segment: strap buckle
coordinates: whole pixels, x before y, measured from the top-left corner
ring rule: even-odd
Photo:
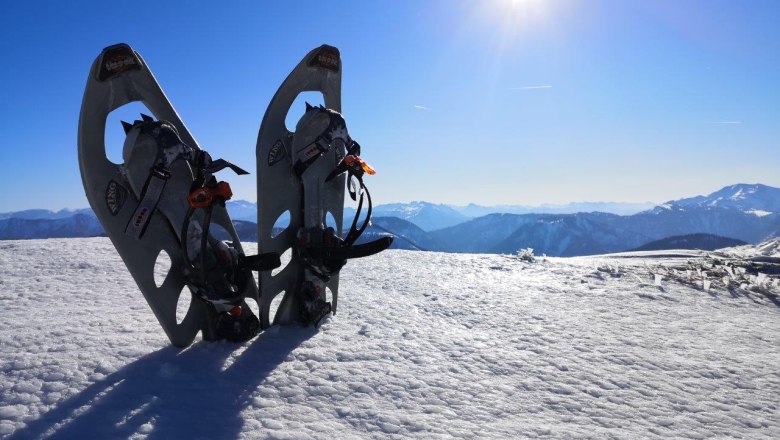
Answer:
[[[188,202],[190,207],[195,209],[200,208],[205,208],[212,205],[216,202],[221,204],[225,201],[231,199],[233,194],[228,182],[221,181],[214,187],[203,187],[197,188],[190,193],[188,197]]]

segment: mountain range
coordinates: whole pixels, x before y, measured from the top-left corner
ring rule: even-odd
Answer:
[[[87,213],[80,213],[64,218],[48,218],[44,215],[32,218],[16,217],[11,216],[0,218],[0,239],[38,239],[72,237],[88,237],[105,235],[102,226],[90,209]]]
[[[93,216],[92,210],[89,208],[84,208],[75,210],[65,209],[54,211],[43,209],[32,209],[14,212],[4,213],[0,213],[0,220],[14,218],[18,219],[41,220],[53,220],[69,218],[80,214]]]
[[[651,209],[657,205],[651,202],[637,203],[611,202],[576,202],[561,205],[549,204],[544,204],[535,206],[525,205],[507,205],[485,206],[474,204],[470,204],[463,206],[448,205],[457,212],[467,217],[474,218],[497,213],[520,214],[572,214],[582,212],[602,212],[623,215],[629,215]]]
[[[709,195],[667,202],[652,209],[628,216],[603,213],[549,214],[491,214],[451,227],[431,232],[431,237],[447,243],[443,251],[464,252],[506,253],[529,247],[552,256],[567,256],[601,254],[636,248],[644,244],[668,237],[699,233],[711,234],[756,243],[780,235],[780,189],[758,184],[739,184],[726,187]]]
[[[397,236],[393,247],[416,250],[483,253],[512,253],[522,248],[532,248],[539,254],[554,256],[589,255],[625,251],[665,238],[695,234],[706,234],[753,243],[780,236],[780,189],[760,184],[738,184],[725,187],[706,196],[699,196],[670,201],[630,215],[593,211],[567,212],[523,213],[521,205],[503,205],[514,212],[488,212],[501,207],[483,207],[473,204],[462,207],[418,201],[374,206],[372,224],[364,234],[363,241],[387,234]],[[102,228],[90,209],[60,211],[32,210],[0,214],[0,239],[13,239],[92,236],[103,234]],[[227,202],[227,206],[242,240],[253,241],[257,240],[255,223],[257,208],[255,203],[240,200]],[[614,211],[632,209],[631,204],[605,203],[601,205]],[[696,246],[697,240],[670,240],[664,245]],[[558,211],[578,206],[587,209],[600,204],[585,203],[559,206]],[[355,209],[345,208],[344,219],[351,219]],[[487,212],[477,218],[471,215]],[[644,204],[633,204],[634,209]]]

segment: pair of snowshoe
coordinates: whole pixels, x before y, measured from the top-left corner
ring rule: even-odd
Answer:
[[[228,169],[241,176],[247,172],[227,161],[213,158],[200,148],[164,94],[142,57],[125,43],[105,48],[91,66],[81,110],[78,137],[81,178],[90,204],[173,345],[188,346],[201,331],[205,340],[247,341],[272,324],[316,324],[337,309],[339,271],[348,259],[375,254],[391,246],[391,236],[365,244],[354,243],[370,222],[371,200],[362,177],[374,172],[360,157],[360,147],[349,135],[340,112],[341,60],[337,49],[326,45],[309,52],[278,89],[263,118],[256,148],[258,179],[258,248],[265,253],[247,257],[225,207],[232,194],[229,184],[216,178],[218,172]],[[136,100],[142,102],[153,115],[122,123],[126,134],[121,165],[107,159],[104,136],[107,117],[111,111]],[[326,106],[308,106],[294,133],[287,131],[284,120],[296,97],[303,91],[322,91]],[[345,236],[341,236],[346,182],[352,199],[359,200],[358,213]],[[154,280],[155,263],[163,251],[170,257],[171,268],[160,286]],[[179,295],[186,295],[185,286],[193,297],[184,319],[177,323],[176,312]],[[270,271],[280,266],[280,255],[292,247],[291,258],[286,267],[273,276]],[[271,301],[279,294],[284,295],[272,322],[270,315]],[[228,233],[231,239],[225,242],[214,237],[214,224]],[[277,234],[274,229],[278,220],[289,215],[289,226]],[[257,301],[260,316],[255,316],[245,301]],[[357,221],[365,202],[367,213],[363,222]],[[326,226],[326,217],[332,217],[336,224]],[[259,272],[259,289],[252,271]],[[326,290],[332,293],[332,301],[327,301]]]

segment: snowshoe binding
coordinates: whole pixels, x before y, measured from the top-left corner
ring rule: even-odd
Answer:
[[[257,146],[258,188],[274,188],[274,194],[259,194],[258,213],[258,243],[261,248],[280,253],[292,248],[290,263],[279,274],[261,273],[260,325],[270,325],[270,303],[278,294],[285,293],[274,318],[274,323],[283,324],[297,322],[307,325],[318,325],[321,320],[337,308],[339,272],[349,259],[369,256],[388,248],[392,242],[392,237],[385,237],[366,244],[355,244],[370,222],[372,206],[371,197],[363,181],[364,174],[375,174],[374,170],[360,158],[360,147],[349,135],[344,119],[341,115],[341,60],[337,48],[322,45],[308,54],[286,79],[273,98],[263,118]],[[321,91],[324,97],[325,106],[306,105],[306,111],[293,132],[287,131],[284,120],[295,98],[303,91]],[[344,195],[348,181],[351,200],[358,201],[357,213],[346,236],[342,236]],[[274,230],[278,221],[289,214],[290,224],[280,232]],[[359,222],[364,202],[367,208],[365,218]],[[326,224],[327,215],[331,215],[336,225]],[[332,302],[327,301],[327,290],[332,293]]]
[[[214,160],[200,148],[173,108],[140,55],[127,45],[120,44],[104,49],[93,65],[88,78],[79,121],[79,160],[83,183],[90,204],[172,343],[181,347],[189,345],[200,330],[205,340],[225,339],[238,342],[252,338],[260,330],[260,323],[246,304],[245,299],[259,300],[257,288],[251,270],[269,270],[279,265],[278,253],[245,257],[239,239],[225,208],[225,201],[233,197],[228,183],[217,181],[214,174],[228,167],[241,176],[247,172],[222,159]],[[114,164],[107,159],[104,142],[107,115],[121,105],[141,100],[158,119],[144,115],[133,123],[122,122],[126,135],[122,164]],[[171,259],[171,269],[160,286],[155,283],[153,273],[156,260],[165,251]],[[194,298],[183,320],[177,324],[175,307],[186,285]],[[218,225],[230,235],[231,241],[217,240],[210,231],[212,225]]]

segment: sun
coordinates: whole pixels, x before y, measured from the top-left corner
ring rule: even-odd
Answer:
[[[512,8],[519,7],[537,7],[541,6],[544,2],[543,0],[498,0],[510,4]]]
[[[484,56],[491,60],[486,68],[487,73],[495,87],[506,60],[516,59],[518,53],[530,45],[536,38],[548,38],[551,29],[555,28],[554,23],[558,10],[562,6],[559,0],[482,0],[474,2],[469,2],[470,8],[463,17],[467,17],[466,28],[480,39],[485,48]]]
[[[489,0],[488,2],[497,14],[501,14],[506,18],[507,13],[512,18],[518,20],[540,18],[548,11],[550,0]]]
[[[488,0],[479,2],[473,17],[480,17],[484,24],[495,31],[499,31],[505,40],[511,40],[541,27],[547,22],[551,14],[552,0]]]

